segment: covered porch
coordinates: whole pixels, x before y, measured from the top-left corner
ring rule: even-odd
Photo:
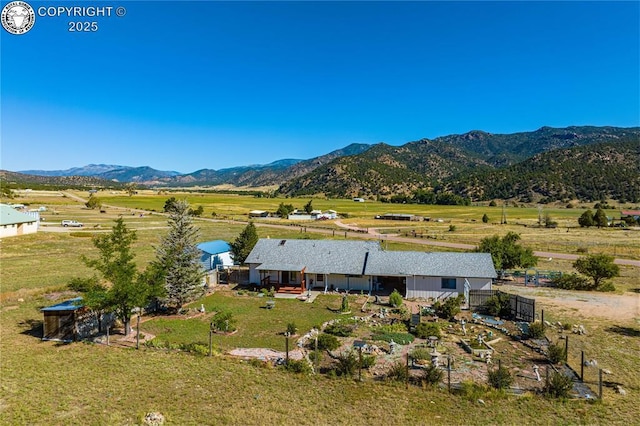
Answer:
[[[275,265],[263,264],[256,268],[259,272],[260,276],[260,287],[269,289],[273,287],[277,293],[284,294],[302,294],[307,290],[305,276],[305,267],[298,265]]]

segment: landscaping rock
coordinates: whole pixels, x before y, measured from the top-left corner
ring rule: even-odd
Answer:
[[[143,424],[147,426],[160,426],[164,425],[165,421],[164,417],[161,413],[157,412],[152,412],[146,414],[143,421]]]

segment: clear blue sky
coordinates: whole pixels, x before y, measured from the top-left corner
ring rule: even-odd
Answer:
[[[187,173],[204,168],[216,169],[269,162],[284,158],[311,158],[356,142],[394,144],[475,130],[503,133],[534,130],[542,126],[595,125],[640,126],[640,2],[237,2],[29,2],[34,8],[63,5],[126,7],[125,17],[77,18],[36,16],[36,23],[29,33],[15,37],[1,29],[1,168],[15,171],[30,169],[57,170],[94,163],[142,166]],[[97,33],[70,33],[68,21],[97,21]]]

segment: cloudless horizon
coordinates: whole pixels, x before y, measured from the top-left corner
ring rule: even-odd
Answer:
[[[94,164],[145,166],[184,173],[271,162],[285,158],[308,159],[356,143],[400,145],[411,141],[479,130],[495,133],[531,132],[543,126],[562,127],[577,125],[640,127],[640,2],[430,2],[309,2],[126,1],[115,3],[101,1],[53,2],[27,1],[34,9],[63,5],[125,7],[125,16],[96,17],[36,16],[35,26],[25,35],[13,35],[1,28],[0,100],[1,170],[58,170]],[[69,32],[69,22],[97,22],[96,32]]]

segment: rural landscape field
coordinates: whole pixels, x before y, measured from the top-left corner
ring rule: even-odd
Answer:
[[[358,203],[350,200],[312,199],[315,209],[335,209],[343,217],[337,220],[295,223],[280,219],[255,220],[260,238],[369,238],[379,240],[387,249],[424,251],[466,250],[455,245],[476,246],[482,238],[511,231],[521,234],[523,244],[541,252],[558,253],[540,258],[538,269],[571,272],[573,261],[562,256],[584,253],[608,253],[631,264],[621,264],[620,276],[612,280],[616,290],[610,293],[568,291],[544,287],[501,286],[537,300],[537,310],[544,309],[545,320],[584,326],[586,335],[572,334],[568,363],[579,370],[581,351],[611,373],[606,376],[602,400],[568,399],[557,400],[532,392],[513,394],[492,390],[484,383],[468,383],[450,393],[445,388],[410,385],[367,377],[361,382],[352,378],[297,374],[275,367],[266,367],[226,355],[230,349],[260,347],[284,351],[283,329],[295,318],[302,335],[312,327],[335,318],[341,296],[321,294],[311,305],[294,300],[279,300],[273,311],[263,311],[259,298],[236,292],[233,284],[223,285],[190,306],[215,310],[225,304],[241,321],[237,335],[214,335],[214,355],[182,349],[195,344],[207,348],[208,324],[205,320],[143,319],[140,332],[164,340],[169,346],[118,344],[118,335],[113,336],[113,344],[79,342],[68,344],[42,341],[42,315],[39,309],[75,295],[65,287],[73,277],[87,277],[93,273],[80,259],[80,255],[93,256],[92,235],[108,232],[118,216],[139,236],[133,247],[140,270],[154,257],[154,249],[168,224],[162,207],[169,196],[186,199],[192,206],[204,206],[203,215],[195,220],[203,241],[218,239],[233,241],[247,224],[249,210],[275,211],[282,201],[300,208],[310,200],[305,198],[269,199],[243,195],[142,191],[132,196],[123,193],[97,193],[103,204],[102,211],[84,207],[85,191],[20,191],[12,202],[47,207],[39,233],[1,240],[1,324],[2,382],[0,390],[1,424],[141,424],[148,412],[161,412],[169,424],[370,424],[379,422],[393,424],[634,424],[638,415],[637,401],[640,390],[640,354],[638,290],[638,267],[632,263],[640,259],[640,231],[632,228],[580,228],[576,220],[588,205],[544,208],[559,224],[552,229],[537,226],[540,211],[537,207],[396,205],[373,202]],[[373,218],[389,212],[415,214],[430,218],[429,222],[393,222]],[[598,389],[597,369],[586,369],[585,382],[596,393]],[[60,228],[61,220],[77,220],[85,223],[81,229]],[[547,330],[547,338],[557,339],[557,331]],[[508,223],[499,224],[504,211]],[[490,219],[486,224],[480,220],[485,213]]]

